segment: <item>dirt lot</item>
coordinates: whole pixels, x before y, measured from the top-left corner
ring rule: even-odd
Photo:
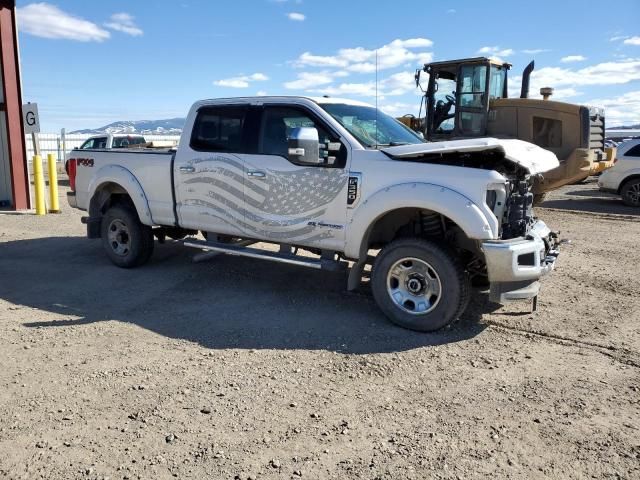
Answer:
[[[150,265],[134,271],[118,270],[106,260],[99,243],[84,239],[79,213],[66,207],[63,215],[43,217],[0,215],[0,477],[11,479],[138,478],[290,479],[559,478],[640,478],[640,212],[626,209],[619,200],[600,195],[592,182],[554,195],[538,213],[573,244],[564,248],[554,275],[545,280],[538,313],[532,315],[526,302],[497,310],[478,292],[460,324],[436,334],[418,334],[389,325],[368,295],[344,293],[345,276],[235,258],[219,258],[208,263],[190,264],[193,252],[174,245],[158,246]]]

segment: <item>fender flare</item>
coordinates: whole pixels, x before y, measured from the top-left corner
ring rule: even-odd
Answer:
[[[125,190],[131,199],[135,207],[141,222],[146,225],[150,226],[154,225],[147,199],[143,189],[138,180],[128,169],[118,165],[108,165],[99,169],[93,177],[89,185],[89,199],[92,200],[101,186],[107,183],[113,183],[119,186]]]
[[[416,208],[434,211],[447,217],[459,226],[469,238],[481,240],[493,239],[497,233],[493,230],[498,228],[497,218],[494,226],[489,222],[480,207],[467,197],[449,188],[439,185],[415,182],[391,186],[378,191],[362,202],[353,213],[349,222],[347,240],[345,246],[345,255],[349,258],[359,258],[366,253],[369,235],[377,220],[392,211],[405,208]]]

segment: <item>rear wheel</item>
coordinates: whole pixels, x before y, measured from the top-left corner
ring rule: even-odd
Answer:
[[[640,178],[636,178],[626,181],[621,190],[621,194],[623,202],[627,205],[633,207],[640,207]]]
[[[101,234],[103,246],[107,255],[113,263],[122,268],[131,268],[140,266],[147,262],[153,253],[154,239],[151,228],[141,223],[136,212],[131,207],[120,205],[110,207],[102,219]]]
[[[457,320],[466,308],[469,298],[469,281],[460,263],[448,249],[429,241],[411,238],[394,241],[385,247],[378,256],[374,265],[371,284],[373,295],[380,308],[391,321],[405,328],[421,331],[435,331]]]

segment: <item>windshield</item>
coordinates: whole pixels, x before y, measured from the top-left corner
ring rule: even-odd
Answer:
[[[411,130],[393,118],[372,107],[341,104],[321,104],[320,106],[326,111],[366,147],[373,148],[377,146],[392,146],[423,143],[425,141]]]

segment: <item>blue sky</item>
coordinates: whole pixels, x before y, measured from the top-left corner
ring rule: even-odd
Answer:
[[[393,2],[373,2],[369,0],[194,0],[106,1],[62,0],[39,2],[17,0],[24,101],[38,102],[43,131],[99,127],[116,120],[160,119],[186,115],[190,105],[197,99],[264,94],[292,94],[345,96],[374,103],[376,49],[378,53],[380,106],[392,114],[417,113],[420,98],[412,82],[413,72],[422,62],[482,55],[497,56],[513,64],[510,82],[515,91],[522,70],[532,58],[537,62],[531,89],[536,93],[542,85],[556,87],[555,99],[605,106],[609,124],[640,123],[640,8],[638,0],[609,1],[606,10],[591,7],[585,1],[539,1],[520,10],[516,1],[429,2],[424,0],[397,0]]]

